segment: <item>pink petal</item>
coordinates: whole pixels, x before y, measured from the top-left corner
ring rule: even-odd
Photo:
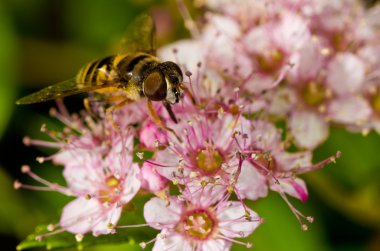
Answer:
[[[357,124],[359,125],[364,123],[368,119],[371,114],[371,108],[367,101],[363,97],[359,96],[346,96],[334,100],[329,104],[328,111],[329,114],[332,119],[333,120],[339,123],[353,124]]]
[[[303,111],[299,111],[293,113],[290,118],[289,125],[291,132],[295,139],[297,146],[309,149],[313,149],[323,142],[327,138],[328,134],[328,127],[326,122],[317,114],[311,112]]]
[[[120,216],[121,212],[121,208],[116,208],[116,204],[111,207],[105,207],[96,199],[92,199],[78,198],[66,205],[63,209],[60,221],[60,224],[62,228],[70,232],[77,234],[84,234],[90,231],[94,231],[94,235],[99,234],[106,234],[111,232],[111,229],[108,228],[108,223],[116,223]]]
[[[143,188],[153,193],[158,192],[164,189],[168,184],[169,180],[160,175],[156,170],[156,166],[151,164],[147,162],[144,162],[143,166],[141,167],[140,176],[141,184]]]
[[[266,197],[268,193],[268,189],[266,181],[266,177],[257,171],[255,167],[250,163],[248,161],[244,161],[242,167],[237,183],[235,187],[241,197],[253,200],[255,200],[259,198]]]
[[[154,197],[147,202],[144,206],[144,217],[147,223],[152,227],[156,229],[163,229],[167,227],[171,227],[176,225],[180,219],[180,216],[182,212],[182,207],[181,203],[172,197],[171,197],[169,206],[168,207],[167,202],[160,198]]]
[[[348,53],[343,53],[337,54],[329,64],[328,66],[327,81],[329,87],[333,89],[334,92],[340,95],[358,92],[362,87],[364,81],[365,73],[365,65],[363,61],[359,59],[356,55],[346,52]]]
[[[256,147],[262,150],[267,151],[272,150],[278,148],[281,142],[281,136],[278,130],[277,129],[273,124],[265,122],[260,120],[256,120],[253,124],[253,128],[249,134],[252,138],[252,142],[255,146]]]
[[[278,167],[280,170],[285,172],[300,169],[302,169],[302,167],[308,167],[312,165],[312,153],[309,151],[306,151],[302,152],[291,153],[285,152],[278,152],[275,156],[276,163]]]
[[[217,213],[217,219],[219,222],[218,229],[224,236],[232,238],[241,238],[242,235],[247,236],[253,232],[259,225],[259,221],[251,221],[253,222],[245,221],[240,220],[245,214],[244,208],[240,202],[227,202],[227,205],[224,207],[220,207]],[[253,220],[255,219],[259,219],[258,215],[252,210],[248,209]],[[236,220],[236,222],[233,221]]]
[[[298,178],[294,179],[289,178],[287,179],[279,179],[280,184],[273,183],[271,186],[271,189],[278,192],[284,192],[304,202],[308,199],[308,193],[305,182],[301,179]]]
[[[124,185],[123,183],[124,188],[122,192],[122,197],[120,200],[121,203],[125,204],[129,202],[137,193],[140,189],[141,183],[139,179],[139,173],[140,171],[138,165],[135,163],[130,167],[129,172],[127,178],[124,182]]]
[[[194,251],[194,249],[189,241],[188,241],[183,237],[180,235],[174,233],[168,232],[164,232],[164,231],[160,233],[165,236],[167,235],[167,237],[163,238],[157,238],[157,239],[152,250],[153,251],[161,251],[165,250],[170,251],[181,251],[179,250],[188,251]]]
[[[114,233],[114,230],[113,230],[109,228],[109,224],[116,225],[117,225],[118,222],[120,218],[122,211],[123,207],[118,207],[115,203],[113,206],[112,204],[112,209],[108,210],[107,214],[104,215],[103,220],[96,224],[92,230],[93,235],[96,236],[104,234]]]
[[[231,246],[231,242],[226,241],[221,239],[211,239],[206,241],[202,244],[201,249],[203,251],[226,251],[230,250]]]
[[[266,98],[269,99],[269,113],[280,117],[287,116],[292,109],[293,109],[296,104],[298,100],[296,92],[291,88],[283,87],[278,87],[273,90],[266,95]]]

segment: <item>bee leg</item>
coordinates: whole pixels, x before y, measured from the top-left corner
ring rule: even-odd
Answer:
[[[151,116],[157,125],[162,128],[173,133],[179,142],[183,142],[182,141],[178,136],[174,130],[170,128],[163,124],[161,120],[157,114],[153,106],[153,104],[151,100],[147,99],[147,104],[148,110]]]
[[[131,102],[132,101],[128,99],[124,99],[123,101],[117,104],[111,106],[106,109],[106,117],[110,122],[113,127],[116,131],[120,131],[120,125],[117,124],[113,118],[113,112],[123,107],[127,104]]]
[[[85,108],[87,112],[91,114],[92,113],[92,109],[91,107],[89,98],[84,98],[83,102],[84,108]]]

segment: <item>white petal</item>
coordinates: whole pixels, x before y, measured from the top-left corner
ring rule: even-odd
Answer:
[[[202,244],[201,249],[203,251],[226,251],[230,250],[231,244],[232,243],[221,239],[210,239]]]
[[[328,85],[333,89],[333,91],[340,95],[351,93],[351,94],[356,92],[360,90],[364,81],[365,73],[365,64],[358,57],[353,54],[349,53],[342,53],[336,55],[334,59],[330,62],[328,66],[327,81]]]
[[[307,148],[308,149],[312,149],[316,147],[320,144],[327,138],[328,134],[328,127],[326,122],[317,114],[311,112],[303,111],[293,113],[290,119],[289,125],[291,132],[295,139],[296,143],[299,147]]]
[[[247,161],[244,161],[242,167],[236,186],[236,188],[241,196],[251,200],[255,200],[262,197],[266,197],[268,193],[268,188],[266,182],[266,177],[257,171],[255,167]]]
[[[184,238],[180,235],[173,235],[175,234],[169,232],[167,235],[171,237],[163,238],[157,238],[157,239],[153,248],[152,251],[180,251],[194,251],[194,250],[189,242]],[[166,235],[166,233],[161,233],[165,235]]]
[[[102,206],[97,199],[92,199],[88,200],[83,198],[78,198],[73,201],[67,204],[63,209],[61,217],[60,222],[61,227],[69,232],[79,234],[83,234],[88,232],[92,230],[93,228],[98,222],[99,217],[102,217],[103,211]]]
[[[113,229],[109,228],[109,224],[116,225],[120,218],[122,211],[122,207],[118,207],[115,203],[99,220],[99,221],[92,229],[93,235],[96,236],[104,234],[108,234],[114,231]]]
[[[246,221],[240,218],[245,216],[245,212],[244,208],[240,202],[226,202],[230,206],[220,207],[217,213],[217,219],[219,222],[218,229],[221,233],[227,237],[234,238],[238,238],[245,237],[252,233],[259,225],[259,221],[254,220],[259,218],[257,214],[253,211],[249,209],[250,215],[253,221],[252,222]],[[234,220],[238,220],[235,223]]]
[[[312,162],[312,155],[310,151],[305,151],[303,152],[290,153],[286,152],[278,152],[275,156],[276,163],[278,167],[282,171],[289,171],[297,169],[298,170],[302,169],[302,167],[308,167],[312,165],[311,160]]]
[[[130,168],[127,178],[124,182],[124,189],[122,193],[122,195],[121,202],[125,204],[129,202],[136,194],[139,190],[141,185],[141,183],[138,177],[140,171],[138,166],[135,162]]]
[[[272,150],[278,148],[281,142],[281,136],[279,132],[275,126],[273,124],[265,122],[260,120],[256,120],[253,124],[253,128],[251,133],[252,139],[252,141],[254,145],[262,150],[267,151]]]
[[[273,92],[270,92],[266,95],[269,100],[269,112],[272,114],[282,117],[288,115],[291,110],[297,102],[297,98],[296,93],[293,89],[284,87],[278,87],[280,88],[276,88]]]
[[[167,202],[160,198],[154,197],[147,202],[144,206],[144,217],[147,223],[152,227],[156,229],[162,229],[167,227],[174,226],[180,220],[180,216],[182,212],[182,205],[173,197],[170,198],[170,204],[171,205],[167,206]]]
[[[183,67],[185,71],[189,71],[193,74],[197,74],[199,67],[196,65],[200,62],[204,62],[204,54],[202,53],[203,49],[201,42],[196,40],[181,40],[177,42],[161,48],[158,52],[159,57],[165,60],[172,61],[177,63]],[[173,49],[176,49],[176,53],[173,52]],[[196,51],[201,53],[193,53]]]
[[[367,101],[363,98],[359,96],[346,96],[338,99],[334,99],[330,104],[328,108],[329,114],[333,120],[339,123],[352,124],[357,124],[359,125],[364,123],[368,119],[371,114],[371,108]]]

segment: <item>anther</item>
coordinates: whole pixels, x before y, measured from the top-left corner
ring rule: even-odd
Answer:
[[[21,168],[21,172],[23,173],[27,173],[30,172],[30,167],[27,165],[23,165]]]
[[[50,108],[49,113],[50,116],[55,117],[57,114],[57,110],[54,108]]]
[[[139,159],[143,159],[144,157],[144,153],[142,152],[137,152],[136,155]]]
[[[309,223],[313,223],[314,219],[315,218],[311,216],[307,216],[306,219]]]
[[[47,230],[51,232],[52,231],[54,230],[55,226],[52,224],[50,224],[47,226]]]
[[[188,78],[189,77],[193,74],[189,71],[186,71],[185,74]]]
[[[146,243],[144,242],[142,242],[139,244],[142,249],[145,249],[146,247]]]
[[[306,224],[302,224],[301,227],[301,228],[303,231],[307,231],[308,230],[308,226]]]
[[[81,242],[83,240],[84,236],[85,235],[80,234],[76,234],[75,237],[75,238],[77,242]]]
[[[22,187],[22,183],[17,180],[15,180],[13,186],[15,190],[16,188],[16,190]]]
[[[29,136],[28,138],[27,136],[23,138],[23,144],[27,146],[29,146],[31,144],[31,140]]]
[[[46,124],[42,124],[41,128],[40,129],[41,132],[46,132],[47,130]]]
[[[45,159],[44,157],[36,157],[36,161],[41,164],[44,163]]]

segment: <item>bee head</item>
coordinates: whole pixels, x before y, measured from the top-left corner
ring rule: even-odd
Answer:
[[[165,99],[168,102],[172,104],[178,103],[180,98],[182,95],[183,91],[181,87],[181,85],[183,81],[183,77],[182,72],[179,66],[175,63],[170,61],[166,61],[158,65],[158,67],[165,77],[166,87],[167,87],[167,91]]]
[[[178,65],[173,62],[168,61],[159,64],[155,69],[151,71],[144,81],[143,86],[143,90],[146,97],[153,101],[166,101],[172,104],[178,103],[181,96],[183,92],[181,88],[181,84],[183,80],[182,72]]]

